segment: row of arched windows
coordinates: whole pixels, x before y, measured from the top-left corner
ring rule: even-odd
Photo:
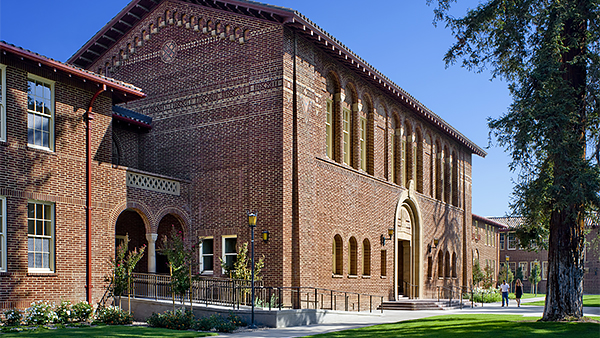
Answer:
[[[457,278],[457,269],[458,267],[457,256],[455,252],[450,253],[450,251],[439,250],[438,254],[437,271],[437,278]],[[433,278],[433,257],[429,255],[428,260],[428,278]]]
[[[457,152],[428,133],[424,136],[420,127],[407,120],[402,121],[396,112],[392,113],[388,132],[391,137],[377,137],[377,150],[375,146],[375,126],[373,102],[369,94],[365,94],[359,102],[356,89],[351,82],[342,90],[338,76],[332,72],[327,77],[327,89],[325,127],[325,152],[330,159],[374,175],[376,170],[382,173],[390,181],[406,188],[412,180],[415,184],[415,189],[419,192],[459,207],[459,193],[458,184],[459,164]],[[425,154],[430,154],[427,164],[424,158]],[[379,107],[377,111],[381,110],[387,116],[383,107]],[[380,140],[385,140],[382,145]]]
[[[357,240],[353,235],[348,242],[348,275],[359,275],[358,256],[358,252],[362,249],[362,261],[360,274],[367,276],[371,275],[371,247],[370,242],[367,238],[362,241],[362,247],[359,249]],[[334,275],[343,275],[343,263],[344,259],[343,254],[344,249],[343,244],[342,237],[338,234],[334,236],[332,255],[333,260],[332,263],[332,271]]]

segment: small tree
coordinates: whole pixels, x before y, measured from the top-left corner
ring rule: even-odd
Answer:
[[[472,271],[473,277],[472,275],[474,285],[478,285],[478,284],[485,279],[484,273],[481,268],[479,262],[479,260],[475,260]]]
[[[506,280],[507,284],[511,284],[514,279],[514,275],[508,264],[504,264],[500,270],[499,276],[498,277],[498,281],[502,280]]]
[[[137,264],[144,254],[145,249],[145,245],[132,251],[128,251],[129,237],[126,235],[124,242],[117,247],[115,258],[110,260],[112,271],[111,275],[105,276],[104,280],[109,283],[107,288],[113,298],[116,296],[119,298],[119,307],[121,307],[121,297],[126,291],[129,295],[132,285],[131,276]]]
[[[177,231],[173,225],[170,236],[163,238],[163,248],[159,251],[166,256],[169,264],[171,278],[170,283],[171,290],[173,297],[173,311],[175,311],[175,295],[179,296],[183,304],[186,291],[190,290],[191,284],[190,274],[191,270],[190,263],[192,259],[192,250],[186,246],[186,245],[182,231]]]
[[[236,279],[240,280],[249,281],[251,280],[252,272],[251,268],[250,259],[248,256],[248,243],[244,243],[238,247],[238,251],[236,259],[233,265],[233,268],[229,268],[226,263],[222,258],[220,260],[221,266],[232,279]],[[264,256],[257,261],[255,260],[254,268],[255,276],[255,281],[258,281],[262,279],[262,276],[260,275],[261,271],[264,267]],[[246,295],[250,292],[247,288],[243,290],[244,295]]]
[[[523,281],[524,279],[523,270],[521,266],[519,266],[516,271],[515,274],[515,280],[519,279],[519,280]]]
[[[494,272],[491,266],[488,264],[487,263],[484,269],[483,287],[486,289],[488,289],[492,287],[494,280],[493,281],[494,273]]]
[[[537,285],[541,280],[541,271],[540,266],[538,261],[536,259],[533,264],[530,275],[528,279],[531,284],[535,294],[537,297]]]

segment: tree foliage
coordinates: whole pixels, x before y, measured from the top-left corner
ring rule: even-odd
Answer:
[[[530,282],[536,296],[537,296],[537,286],[540,281],[541,281],[541,271],[539,262],[536,259],[533,264],[530,274],[528,278],[529,282]]]
[[[250,258],[248,255],[248,243],[246,242],[241,245],[238,248],[237,256],[232,269],[229,268],[224,260],[221,257],[221,266],[232,279],[244,280],[248,281],[251,280],[251,275],[252,271],[251,269]],[[262,257],[258,260],[255,260],[255,281],[260,281],[262,277],[261,276],[261,272],[264,267],[264,257]]]
[[[506,114],[496,119],[488,119],[492,137],[510,152],[512,159],[510,169],[519,173],[511,206],[514,214],[524,216],[527,220],[517,232],[521,245],[527,248],[534,246],[545,247],[548,237],[549,264],[548,291],[543,320],[562,320],[568,317],[582,318],[584,220],[598,212],[600,204],[600,144],[599,139],[600,40],[600,0],[485,0],[461,18],[455,18],[449,14],[450,6],[458,0],[427,0],[438,4],[434,11],[437,22],[444,21],[457,39],[445,56],[446,65],[450,65],[460,61],[467,69],[479,72],[489,70],[493,78],[500,77],[508,81],[513,101]]]
[[[473,284],[478,286],[480,282],[484,280],[484,273],[481,268],[480,265],[479,260],[475,260],[474,265],[473,263],[472,276]]]
[[[132,287],[132,279],[131,279],[133,271],[139,261],[143,257],[145,250],[145,245],[140,248],[136,248],[132,251],[128,251],[129,239],[128,234],[122,244],[117,247],[115,258],[110,260],[111,269],[112,271],[110,275],[104,277],[105,282],[109,282],[108,290],[113,297],[120,297],[130,291]]]
[[[165,236],[163,239],[163,248],[159,251],[166,256],[169,264],[171,276],[170,286],[173,294],[177,295],[183,300],[185,293],[189,290],[191,285],[190,274],[192,256],[192,249],[187,246],[182,232],[177,230],[173,225],[169,236]]]
[[[498,277],[498,282],[506,280],[507,284],[511,284],[512,283],[514,279],[514,275],[508,264],[503,264],[500,270]]]

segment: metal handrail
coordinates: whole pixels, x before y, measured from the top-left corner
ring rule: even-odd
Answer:
[[[411,291],[414,291],[409,293],[409,299],[413,299],[415,294],[416,294],[416,290],[418,290],[418,285],[413,284],[407,281],[402,281],[403,283],[403,291],[404,293],[407,288],[407,285],[411,287]]]
[[[437,290],[438,300],[439,303],[440,301],[440,289],[441,289],[445,290],[450,292],[449,293],[448,306],[452,306],[452,301],[455,291],[455,289],[459,289],[459,297],[457,297],[459,300],[461,310],[463,307],[462,299],[463,289],[462,287],[451,285],[448,286],[436,286]]]
[[[357,311],[368,310],[372,312],[374,308],[383,303],[384,296],[312,287],[274,287],[264,286],[261,281],[255,283],[255,305],[269,310],[287,308],[306,308]],[[181,301],[191,300],[195,303],[200,303],[205,305],[214,304],[231,306],[235,309],[241,306],[252,306],[250,295],[251,285],[250,281],[200,276],[193,280],[191,288]],[[169,300],[173,299],[171,293],[169,275],[134,273],[133,278],[134,285],[132,297]]]

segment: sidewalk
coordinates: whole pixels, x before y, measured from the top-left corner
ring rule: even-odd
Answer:
[[[521,308],[516,306],[516,301],[511,300],[508,307],[501,307],[501,302],[491,303],[485,303],[482,308],[480,302],[477,307],[472,308],[468,307],[461,309],[452,310],[410,311],[384,311],[382,315],[359,316],[354,316],[345,323],[327,324],[318,324],[306,326],[302,326],[279,328],[262,328],[230,334],[220,334],[220,337],[229,338],[239,338],[243,337],[254,338],[284,338],[301,337],[318,334],[351,329],[380,324],[396,322],[442,315],[457,314],[487,313],[500,314],[509,314],[536,317],[541,317],[543,314],[543,306],[531,306],[523,305],[528,302],[544,300],[544,296],[522,300]],[[589,315],[600,316],[600,308],[596,307],[584,307],[584,315]]]

